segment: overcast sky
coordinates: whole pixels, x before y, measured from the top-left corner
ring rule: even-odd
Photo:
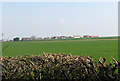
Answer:
[[[70,2],[72,3],[66,2],[22,2],[5,2],[2,4],[3,24],[3,29],[4,39],[11,39],[14,37],[29,37],[32,35],[34,35],[38,37],[56,36],[65,35],[89,35],[95,35],[104,36],[117,35],[118,33],[118,7],[117,3],[113,2]]]

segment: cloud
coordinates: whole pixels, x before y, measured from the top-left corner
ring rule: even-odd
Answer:
[[[60,23],[64,23],[65,22],[63,17],[61,20],[60,18]]]

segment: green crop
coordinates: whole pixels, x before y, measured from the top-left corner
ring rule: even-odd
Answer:
[[[29,55],[33,54],[38,55],[42,54],[43,52],[48,53],[55,53],[60,54],[60,53],[76,55],[85,55],[95,57],[93,58],[97,60],[97,58],[104,57],[108,58],[108,61],[111,61],[111,56],[112,56],[116,59],[118,59],[118,40],[105,40],[89,39],[82,39],[80,40],[59,40],[53,41],[55,40],[51,41],[28,41],[12,42],[3,42],[3,50],[5,47],[5,49],[2,54],[2,56],[15,56],[13,57],[17,56],[29,54]]]

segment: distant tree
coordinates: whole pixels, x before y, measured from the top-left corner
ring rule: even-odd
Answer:
[[[13,38],[13,41],[19,41],[20,40],[19,37],[15,37],[17,38]]]
[[[37,37],[33,35],[34,36],[29,37],[33,40],[35,40]]]

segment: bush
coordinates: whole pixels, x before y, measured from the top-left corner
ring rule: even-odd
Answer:
[[[28,81],[32,80],[33,81],[43,81],[54,80],[59,81],[63,80],[76,81],[118,81],[118,73],[116,72],[118,69],[118,63],[113,57],[113,63],[106,64],[106,58],[103,58],[101,57],[98,62],[94,62],[93,58],[88,56],[76,56],[61,54],[44,54],[40,56],[30,55],[32,56],[27,55],[23,56],[9,57],[8,56],[1,58],[2,60],[2,80],[4,81],[8,80],[9,81],[24,81],[22,80]]]

